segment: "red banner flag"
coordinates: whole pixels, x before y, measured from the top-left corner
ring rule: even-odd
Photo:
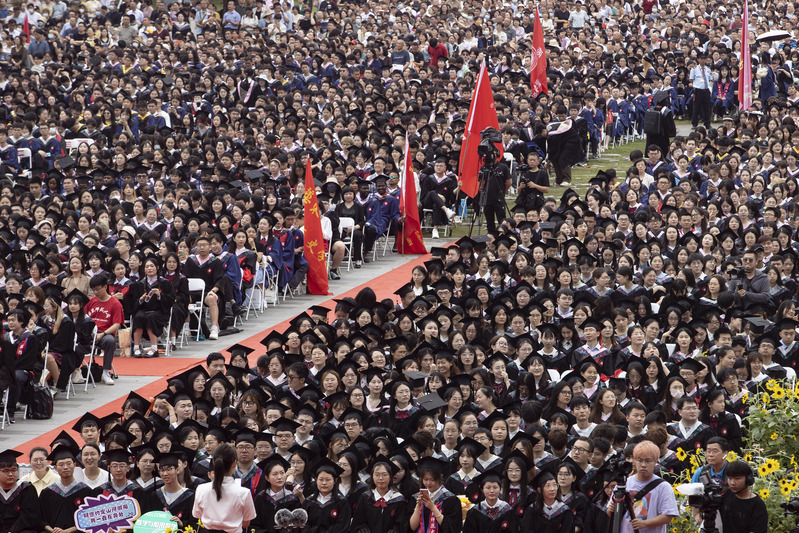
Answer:
[[[741,31],[742,37],[739,83],[738,91],[739,109],[745,111],[749,109],[752,105],[752,77],[751,56],[749,40],[749,24],[748,1],[744,0],[744,8],[742,16],[742,27]]]
[[[26,43],[30,43],[30,27],[27,12],[23,23],[22,33],[25,35],[26,39]]]
[[[547,79],[546,72],[547,64],[543,31],[538,8],[536,7],[535,17],[533,30],[530,75],[530,79],[533,99],[542,93],[548,94]]]
[[[320,295],[328,295],[328,280],[325,251],[321,223],[321,216],[313,179],[310,157],[306,160],[305,191],[303,199],[304,215],[304,243],[303,254],[309,265],[309,270],[307,276],[307,288],[309,294]]]
[[[404,170],[401,177],[400,214],[405,218],[398,246],[398,250],[403,254],[407,253],[416,254],[426,254],[427,250],[424,244],[421,229],[415,180],[410,152],[409,139],[406,133]]]
[[[492,127],[499,129],[493,94],[488,75],[485,59],[481,66],[477,82],[473,95],[463,140],[459,165],[461,190],[470,197],[474,198],[479,190],[478,175],[480,167],[480,159],[478,155],[478,147],[480,143],[480,134],[485,128]],[[496,143],[500,157],[505,153],[501,143]]]

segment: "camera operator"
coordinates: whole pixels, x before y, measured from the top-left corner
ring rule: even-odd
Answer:
[[[737,460],[728,464],[726,469],[729,490],[723,494],[720,512],[724,533],[765,533],[768,529],[768,515],[765,503],[759,496],[751,490],[751,486],[754,481],[754,475],[750,466],[745,461]]]
[[[735,294],[735,306],[748,307],[755,304],[767,306],[771,304],[771,298],[769,292],[770,288],[767,275],[757,271],[757,253],[751,248],[745,251],[742,258],[743,270],[742,275],[733,275],[728,285],[728,289]]]
[[[496,223],[500,223],[505,216],[505,195],[511,185],[511,177],[509,167],[503,161],[497,162],[499,155],[498,150],[493,149],[485,159],[484,164],[484,169],[490,169],[490,174],[486,180],[486,184],[484,213],[488,232],[496,231]]]
[[[635,529],[642,533],[665,533],[668,525],[679,513],[672,485],[653,473],[660,456],[659,447],[650,441],[643,441],[636,445],[633,451],[633,461],[636,471],[635,475],[628,477],[626,481],[626,488],[633,504],[634,517],[630,517],[629,513],[625,512],[621,530],[624,533],[631,533]],[[606,510],[611,517],[616,505],[616,501],[611,501]]]
[[[535,151],[531,151],[527,157],[527,165],[530,167],[523,173],[518,186],[518,193],[516,204],[522,206],[528,211],[532,209],[539,210],[544,206],[544,195],[548,193],[550,188],[548,173],[540,168],[541,158],[539,153]]]

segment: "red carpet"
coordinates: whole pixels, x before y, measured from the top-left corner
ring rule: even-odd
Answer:
[[[204,356],[196,358],[160,358],[150,361],[131,358],[115,358],[114,365],[117,372],[121,375],[147,376],[160,375],[167,379],[205,360]],[[389,298],[398,301],[394,291],[410,280],[412,269],[430,258],[429,254],[415,259],[380,276],[372,282],[363,284],[343,293],[336,295],[336,299],[355,296],[362,288],[369,287],[376,293],[378,300]],[[78,434],[70,429],[77,419],[75,419],[15,448],[26,455],[35,446],[47,446],[63,429],[74,436],[77,441],[81,442]],[[288,328],[293,317],[289,318],[271,328],[262,331],[240,342],[240,344],[257,349],[256,353],[260,355],[264,350],[259,341],[273,330],[282,331]],[[125,395],[92,410],[95,415],[102,417],[115,412],[120,413]],[[140,388],[135,391],[146,398],[151,398],[165,389],[166,385],[164,380],[160,380]],[[95,389],[88,394],[108,397],[112,392],[109,387]],[[333,309],[336,303],[331,299],[319,305]],[[195,342],[195,351],[201,352],[203,345]],[[100,389],[104,394],[99,394]]]

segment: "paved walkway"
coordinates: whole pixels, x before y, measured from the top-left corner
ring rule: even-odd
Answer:
[[[379,281],[380,276],[420,257],[416,255],[403,256],[389,253],[385,257],[381,257],[375,262],[347,272],[345,267],[339,270],[343,279],[330,282],[330,291],[334,295],[322,296],[303,295],[282,302],[276,307],[271,307],[257,319],[251,314],[250,320],[239,326],[243,332],[221,337],[215,341],[190,342],[188,346],[175,351],[170,359],[182,358],[187,359],[205,357],[209,352],[223,351],[229,346],[255,335],[299,314],[313,305],[322,303],[361,285]],[[99,384],[96,389],[89,387],[88,393],[83,393],[83,385],[78,386],[79,393],[68,400],[61,397],[55,401],[54,414],[50,420],[22,420],[22,413],[17,413],[17,422],[0,431],[0,449],[17,447],[81,416],[86,412],[128,395],[130,391],[135,390],[164,378],[164,372],[158,368],[160,359],[140,359],[142,365],[147,365],[152,371],[151,375],[137,376],[120,376],[113,387]],[[441,245],[452,239],[427,241],[428,248]],[[42,442],[46,447],[50,442]]]

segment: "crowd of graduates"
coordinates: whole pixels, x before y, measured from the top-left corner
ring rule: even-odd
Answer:
[[[2,521],[12,531],[70,531],[74,509],[91,493],[131,494],[144,510],[167,509],[181,528],[198,520],[192,499],[211,475],[216,448],[236,450],[236,477],[250,491],[256,512],[250,528],[274,532],[276,511],[305,509],[316,531],[604,530],[614,478],[608,464],[621,454],[637,469],[670,480],[687,468],[686,453],[705,448],[709,472],[722,483],[742,465],[726,465],[725,452],[741,449],[747,430],[747,394],[774,380],[794,380],[799,356],[796,304],[799,95],[796,84],[797,38],[755,42],[757,34],[797,25],[794,3],[752,5],[750,50],[741,50],[741,7],[721,3],[661,5],[656,2],[541,2],[549,91],[532,98],[529,74],[534,5],[472,1],[435,3],[229,2],[218,12],[206,1],[139,3],[32,1],[18,8],[1,5],[0,132],[0,287],[7,330],[0,387],[10,389],[8,417],[47,367],[56,394],[84,378],[78,367],[92,343],[104,354],[101,381],[110,385],[120,326],[128,321],[133,357],[155,357],[159,336],[174,346],[188,318],[188,278],[204,279],[209,323],[193,324],[212,340],[248,306],[259,282],[296,291],[309,268],[301,256],[305,162],[310,157],[320,203],[331,279],[336,280],[351,235],[354,268],[372,261],[378,237],[398,234],[404,222],[397,201],[407,138],[423,211],[435,233],[454,219],[462,198],[457,168],[475,80],[483,59],[489,69],[505,156],[510,164],[517,200],[508,213],[493,197],[490,233],[439,249],[390,300],[378,301],[370,290],[296,317],[287,331],[268,333],[257,351],[239,345],[172,380],[152,399],[131,394],[121,412],[101,419],[88,414],[75,425],[83,444],[66,434],[29,455],[33,473],[17,481],[14,453],[0,455]],[[569,188],[559,198],[550,196],[550,167],[558,184],[569,184],[574,153],[552,159],[557,133],[577,125],[583,155],[598,155],[602,147],[643,134],[649,108],[692,119],[690,135],[657,135],[615,168],[598,172],[582,195]],[[752,109],[737,112],[740,54],[751,52],[756,95]],[[458,495],[475,505],[464,516]],[[342,234],[342,217],[355,222]]]

